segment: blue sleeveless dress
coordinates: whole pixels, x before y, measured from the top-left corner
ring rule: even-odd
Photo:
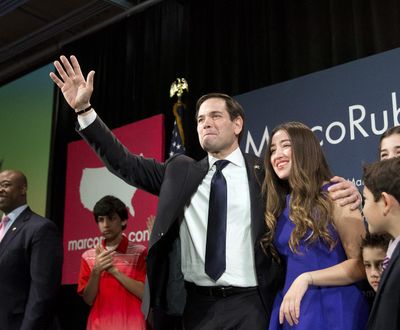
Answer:
[[[342,245],[335,229],[331,225],[331,232],[337,243],[331,252],[323,241],[316,241],[311,244],[300,242],[298,249],[298,253],[294,254],[290,249],[288,244],[291,233],[295,227],[288,215],[290,196],[286,197],[286,205],[284,211],[278,218],[274,242],[276,248],[280,254],[286,268],[286,276],[283,290],[279,292],[274,302],[269,330],[286,329],[317,330],[364,330],[368,319],[369,309],[367,301],[356,285],[330,287],[310,286],[301,300],[299,323],[292,326],[285,320],[283,325],[279,325],[279,309],[284,296],[295,279],[301,274],[305,272],[327,268],[337,264],[347,259]]]

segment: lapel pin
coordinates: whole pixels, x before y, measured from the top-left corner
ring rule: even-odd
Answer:
[[[254,169],[260,169],[260,166],[258,165],[254,165]]]
[[[12,231],[14,231],[18,228],[14,227],[13,226]]]

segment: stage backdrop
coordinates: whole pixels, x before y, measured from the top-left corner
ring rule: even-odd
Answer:
[[[85,141],[78,141],[68,144],[68,154],[66,180],[66,192],[64,226],[64,249],[63,284],[75,284],[78,278],[81,254],[86,250],[95,247],[100,241],[99,229],[92,214],[93,207],[98,200],[106,195],[113,195],[119,198],[127,205],[129,216],[127,227],[124,232],[130,241],[147,246],[149,235],[146,224],[147,219],[156,214],[157,198],[124,182],[108,171],[90,148]],[[164,153],[164,124],[163,115],[159,115],[112,130],[118,138],[131,152],[162,161]]]
[[[268,141],[269,134],[276,125],[288,121],[300,121],[311,127],[319,139],[334,174],[342,176],[354,182],[357,186],[361,186],[362,164],[372,162],[378,158],[378,146],[379,136],[388,128],[399,125],[400,89],[400,49],[396,49],[381,54],[369,57],[272,86],[260,89],[235,97],[243,106],[246,112],[246,123],[242,146],[246,153],[253,153],[259,156],[263,154]]]
[[[44,216],[46,208],[47,182],[48,174],[52,116],[53,106],[53,90],[54,86],[48,75],[54,65],[47,65],[35,71],[3,86],[0,89],[0,169],[18,169],[24,172],[28,179],[28,203],[34,211]]]

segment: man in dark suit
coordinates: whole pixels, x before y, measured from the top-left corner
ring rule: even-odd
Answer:
[[[368,223],[370,233],[388,233],[394,238],[389,244],[385,260],[383,264],[384,268],[367,325],[367,330],[391,330],[400,329],[400,243],[400,202],[400,158],[398,157],[377,162],[364,168],[364,193],[365,202],[363,211]]]
[[[55,300],[61,280],[62,254],[62,245],[60,236],[56,226],[53,222],[38,215],[31,211],[27,204],[27,179],[23,173],[13,170],[5,170],[0,173],[0,210],[4,213],[0,227],[0,328],[9,330],[16,329],[32,330],[49,329],[54,323],[53,315]]]
[[[121,145],[96,114],[90,104],[94,72],[90,72],[85,80],[75,57],[71,56],[71,62],[64,56],[54,63],[61,79],[53,73],[49,75],[62,91],[66,100],[78,115],[79,133],[92,147],[110,171],[130,184],[159,196],[157,215],[150,240],[147,264],[147,279],[142,309],[147,316],[150,309],[161,310],[173,315],[183,315],[184,329],[267,329],[271,306],[282,277],[281,266],[263,250],[259,241],[265,232],[264,217],[264,200],[260,189],[264,174],[263,165],[258,158],[243,154],[239,147],[239,139],[243,132],[244,112],[239,103],[226,94],[207,94],[198,100],[196,108],[197,129],[201,146],[208,153],[207,157],[198,162],[184,155],[178,155],[162,163],[133,154]],[[225,202],[226,227],[220,237],[226,247],[215,249],[211,252],[208,247],[214,224],[208,216],[210,192],[214,175],[218,170],[226,180],[227,198]],[[218,275],[212,275],[208,267],[207,254],[214,256],[223,249],[223,261],[215,264],[220,268]],[[218,168],[218,160],[228,160],[222,169]]]

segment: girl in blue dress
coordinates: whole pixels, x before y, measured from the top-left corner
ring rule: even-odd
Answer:
[[[302,123],[290,122],[276,127],[272,132],[268,149],[266,153],[266,178],[264,182],[264,190],[267,194],[266,215],[267,234],[263,241],[268,252],[280,259],[286,270],[284,287],[275,299],[269,329],[340,330],[364,329],[369,311],[367,301],[354,283],[365,278],[364,268],[360,258],[360,243],[365,231],[359,210],[352,211],[349,206],[340,206],[330,198],[328,189],[330,185],[329,181],[332,176],[318,140],[312,131]]]

